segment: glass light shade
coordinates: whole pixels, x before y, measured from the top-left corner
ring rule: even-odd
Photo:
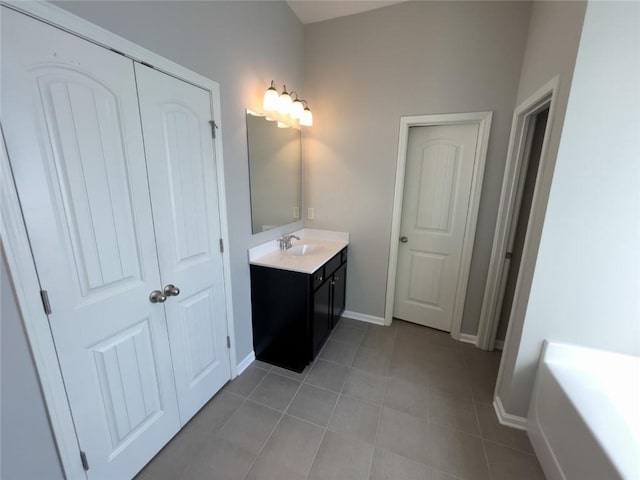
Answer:
[[[300,125],[307,126],[312,126],[313,124],[313,117],[312,113],[309,108],[305,108],[302,115],[299,120]]]
[[[278,121],[277,123],[277,127],[280,128],[288,128],[291,127],[287,124],[283,122]]]
[[[283,114],[289,114],[293,102],[289,94],[286,90],[286,85],[283,85],[283,90],[279,97],[278,111]]]
[[[291,109],[290,114],[292,118],[297,119],[301,118],[304,112],[304,107],[301,101],[296,99],[293,103]]]
[[[270,111],[277,110],[279,105],[279,95],[274,87],[269,87],[265,92],[263,100],[263,109],[266,111]]]

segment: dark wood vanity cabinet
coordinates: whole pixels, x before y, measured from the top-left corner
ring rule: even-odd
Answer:
[[[312,344],[312,359],[318,354],[324,344],[330,333],[332,326],[331,316],[332,312],[331,303],[331,286],[330,281],[326,281],[313,292],[312,299],[313,302],[312,307],[311,338]]]
[[[315,358],[345,309],[346,286],[347,248],[345,247],[312,274],[308,274],[251,264],[251,290],[254,351],[257,359],[275,365],[300,372]]]

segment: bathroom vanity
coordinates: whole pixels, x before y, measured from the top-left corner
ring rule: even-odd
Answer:
[[[300,372],[312,361],[321,349],[345,309],[348,238],[348,234],[340,232],[329,232],[305,229],[294,233],[302,238],[283,251],[273,242],[250,250],[251,294],[254,351],[257,359],[278,366]]]

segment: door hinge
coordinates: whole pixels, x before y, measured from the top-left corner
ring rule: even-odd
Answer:
[[[51,314],[52,313],[49,299],[47,290],[41,290],[40,293],[41,298],[43,305],[44,310],[47,315]]]
[[[89,465],[86,454],[84,451],[80,451],[80,456],[82,465],[84,470],[87,471],[89,470]]]
[[[507,259],[511,259],[512,257],[512,252],[506,252],[505,258]]]
[[[210,122],[212,134],[212,138],[216,139],[216,129],[220,128],[219,127],[215,121],[216,120],[211,120]]]
[[[231,344],[230,337],[228,336],[226,337],[227,341],[227,348],[229,349],[231,348]]]
[[[224,252],[224,248],[223,239],[219,239],[219,245],[221,254],[222,253]]]

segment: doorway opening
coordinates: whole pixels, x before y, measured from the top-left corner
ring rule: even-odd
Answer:
[[[512,308],[516,284],[521,262],[524,243],[526,237],[527,229],[541,156],[542,148],[549,112],[549,106],[537,114],[532,120],[527,134],[528,154],[525,158],[519,185],[513,218],[508,250],[505,256],[505,285],[502,294],[502,299],[496,312],[498,322],[494,347],[502,348],[506,334],[508,323]]]
[[[509,326],[521,293],[519,289],[523,260],[530,257],[529,240],[532,223],[536,215],[541,179],[547,166],[546,156],[555,107],[555,97],[558,81],[554,78],[515,109],[514,113],[494,240],[478,330],[477,346],[486,351],[501,348],[508,342]]]

